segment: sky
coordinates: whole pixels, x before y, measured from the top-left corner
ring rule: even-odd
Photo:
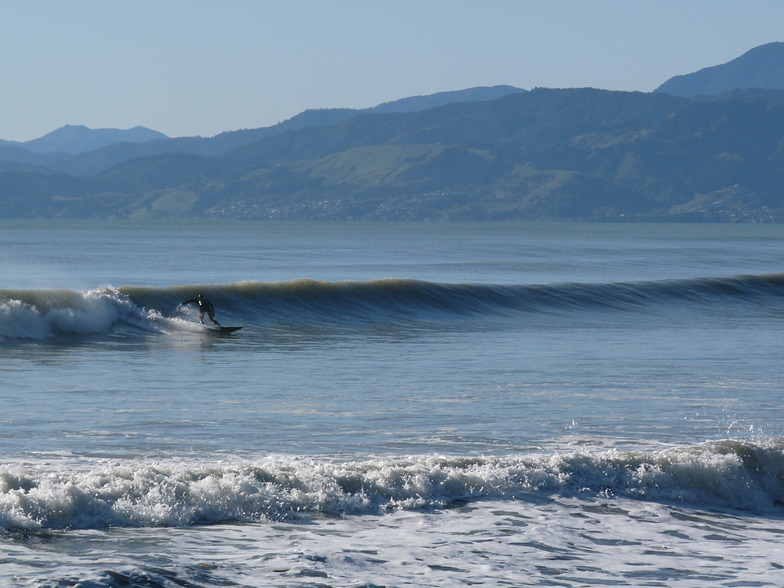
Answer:
[[[0,139],[22,141],[34,139],[67,124],[126,129],[140,124],[171,136],[212,136],[224,131],[271,126],[310,108],[364,108],[405,97],[502,83],[526,89],[581,87],[650,92],[672,76],[727,62],[757,46],[784,39],[784,0],[211,0],[0,0]]]

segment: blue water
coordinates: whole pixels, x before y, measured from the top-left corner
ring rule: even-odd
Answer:
[[[106,586],[453,585],[777,585],[784,498],[784,423],[780,363],[784,322],[784,229],[776,225],[181,223],[156,224],[2,221],[0,230],[0,452],[0,582],[10,585]],[[224,336],[201,326],[196,311],[177,305],[201,292],[214,302],[220,323],[244,327]]]

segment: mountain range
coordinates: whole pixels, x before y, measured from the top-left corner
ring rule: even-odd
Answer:
[[[69,126],[29,143],[0,142],[0,218],[191,218],[425,220],[512,220],[567,219],[618,221],[659,220],[784,222],[784,87],[781,83],[784,43],[773,43],[754,49],[727,64],[670,79],[652,93],[608,91],[588,88],[523,90],[509,86],[486,87],[403,99],[362,110],[340,109],[310,110],[272,127],[228,132],[212,137],[169,138],[148,129],[92,131]]]

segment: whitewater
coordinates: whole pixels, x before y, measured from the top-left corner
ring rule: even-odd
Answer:
[[[780,362],[784,345],[784,229],[772,225],[434,224],[0,221],[0,584],[11,586],[781,586],[784,527],[784,424]],[[200,293],[213,301],[220,323],[244,328],[222,335],[201,324],[193,308],[179,305]]]

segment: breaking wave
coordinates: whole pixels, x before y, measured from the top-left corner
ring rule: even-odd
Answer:
[[[328,282],[305,279],[278,283],[248,282],[229,284],[175,286],[166,288],[144,287],[101,288],[85,292],[62,290],[0,290],[0,339],[45,339],[53,337],[107,334],[122,330],[126,332],[166,332],[187,328],[194,318],[183,314],[177,303],[200,292],[212,300],[222,316],[248,324],[327,322],[379,322],[445,320],[456,317],[534,313],[588,312],[602,310],[631,312],[666,307],[707,307],[733,302],[757,302],[776,301],[784,295],[784,274],[627,283],[573,283],[546,285],[447,284],[405,279],[389,279],[361,282]]]
[[[660,501],[779,514],[784,506],[784,438],[752,442],[725,441],[653,452],[553,453],[480,458],[424,456],[339,463],[322,459],[278,456],[251,462],[206,463],[176,462],[150,464],[141,461],[80,471],[57,471],[29,466],[7,466],[0,468],[0,529],[104,528],[110,526],[185,526],[232,521],[258,522],[297,518],[311,514],[353,515],[376,514],[395,509],[421,509],[445,507],[456,501],[483,499],[522,500],[555,495],[591,499],[617,496],[640,500]]]

